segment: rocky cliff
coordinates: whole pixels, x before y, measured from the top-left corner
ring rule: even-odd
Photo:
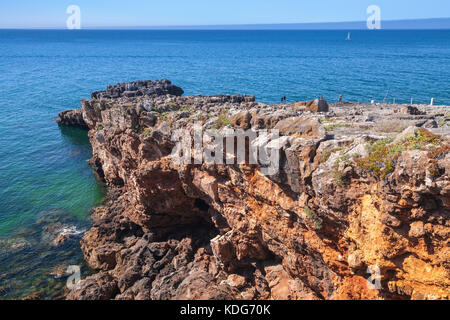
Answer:
[[[98,273],[81,281],[80,286],[69,294],[69,299],[448,299],[450,295],[449,213],[450,205],[449,107],[436,107],[342,103],[326,105],[327,112],[314,113],[311,104],[264,105],[251,96],[182,96],[184,91],[166,80],[126,83],[108,87],[106,91],[92,93],[92,99],[83,101],[81,110],[61,112],[59,124],[87,127],[93,150],[92,167],[109,188],[109,200],[93,213],[94,225],[84,236],[81,242],[86,261]],[[185,137],[195,136],[195,126],[221,133],[231,129],[278,130],[279,136],[267,142],[260,138],[245,144],[247,154],[244,161],[225,164],[196,161],[189,163],[175,161],[171,154],[178,143],[173,134],[182,128]],[[279,165],[273,174],[263,174],[262,165],[250,162],[248,153],[254,143],[269,150],[274,143],[279,147],[269,152],[279,152]],[[214,148],[211,144],[202,143],[201,151]]]

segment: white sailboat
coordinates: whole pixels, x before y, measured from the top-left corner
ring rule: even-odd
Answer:
[[[346,41],[351,41],[351,34],[349,31],[348,34]]]

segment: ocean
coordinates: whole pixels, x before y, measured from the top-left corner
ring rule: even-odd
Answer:
[[[52,244],[54,233],[64,227],[72,227],[79,231],[89,229],[91,208],[100,203],[105,194],[103,188],[97,183],[87,161],[92,156],[87,133],[77,129],[57,127],[55,120],[59,111],[79,107],[81,99],[89,98],[91,92],[104,89],[106,85],[127,81],[166,78],[184,89],[185,95],[234,94],[253,94],[259,102],[278,103],[283,95],[290,101],[308,100],[322,96],[329,101],[336,101],[341,93],[345,100],[368,102],[372,100],[402,103],[429,103],[433,97],[436,104],[450,104],[450,30],[406,31],[351,31],[352,41],[346,41],[347,31],[172,31],[32,30],[0,30],[0,299],[20,298],[39,291],[41,298],[54,299],[63,298],[66,290],[63,272],[69,265],[80,265],[83,276],[90,272],[83,260],[78,237],[58,247]]]

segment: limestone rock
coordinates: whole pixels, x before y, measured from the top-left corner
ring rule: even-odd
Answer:
[[[449,259],[450,162],[448,126],[425,129],[410,125],[430,121],[442,122],[450,107],[413,106],[419,111],[398,112],[403,106],[388,104],[339,103],[327,105],[319,101],[298,105],[269,105],[255,102],[255,97],[242,95],[186,96],[167,80],[153,82],[133,82],[111,86],[82,103],[82,109],[65,118],[70,126],[80,124],[82,119],[88,128],[93,154],[90,164],[108,188],[108,201],[94,212],[92,226],[80,242],[86,261],[96,273],[86,278],[69,294],[68,299],[382,299],[449,299]],[[278,151],[279,160],[276,173],[265,175],[262,164],[240,163],[192,163],[174,162],[171,154],[177,143],[172,134],[178,132],[188,141],[195,125],[221,134],[227,128],[279,129],[281,136],[272,140],[266,135],[244,146],[247,153],[252,145],[266,151]],[[380,271],[382,287],[377,291],[367,287],[368,267]],[[392,120],[394,125],[381,132],[375,128],[385,120]],[[210,140],[200,151],[215,145]],[[0,243],[0,248],[12,246]]]

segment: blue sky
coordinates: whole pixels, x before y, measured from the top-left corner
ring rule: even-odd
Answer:
[[[124,1],[110,0],[0,0],[0,28],[65,28],[67,16],[66,10],[69,5],[77,5],[81,8],[82,27],[104,27],[193,25],[279,23],[324,22],[355,21],[367,20],[366,8],[373,4],[380,6],[383,20],[450,17],[450,0],[444,0],[341,0],[236,0],[130,0]]]

